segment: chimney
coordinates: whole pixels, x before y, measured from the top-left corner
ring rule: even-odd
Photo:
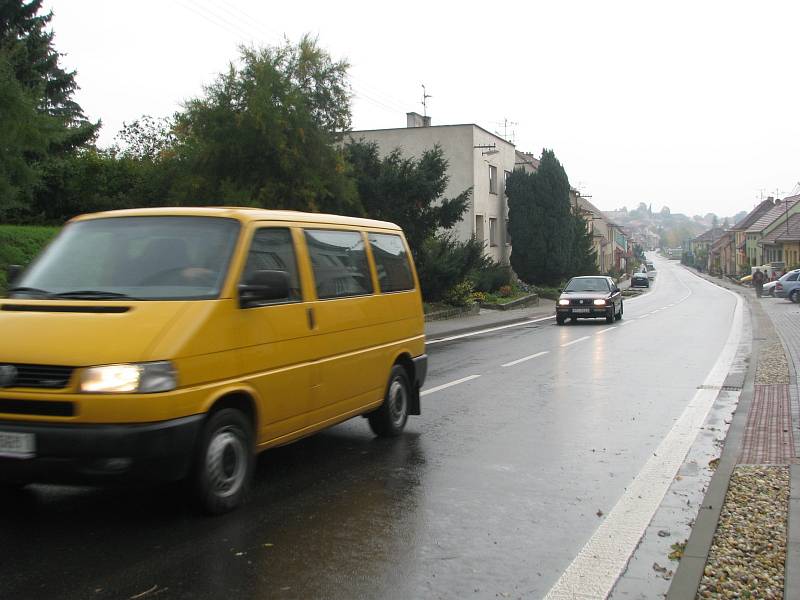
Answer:
[[[431,116],[423,116],[415,112],[407,112],[407,128],[427,127],[431,126]]]

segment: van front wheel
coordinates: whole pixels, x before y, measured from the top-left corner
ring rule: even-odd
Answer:
[[[410,387],[405,369],[399,365],[394,365],[391,371],[383,404],[377,409],[368,415],[369,424],[373,432],[379,437],[393,437],[399,435],[403,430],[406,424],[409,412],[410,394]]]
[[[253,471],[254,460],[252,427],[248,419],[241,411],[231,408],[225,408],[211,415],[203,427],[197,455],[193,480],[195,496],[202,510],[212,514],[219,514],[230,511],[242,503],[248,490]]]

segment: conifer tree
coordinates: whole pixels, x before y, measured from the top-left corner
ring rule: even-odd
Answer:
[[[570,187],[566,173],[552,150],[544,150],[538,170],[532,174],[527,174],[520,170],[515,171],[509,178],[507,189],[509,208],[509,225],[512,241],[511,265],[519,277],[527,283],[554,285],[571,273],[574,266],[575,226],[569,198]]]
[[[84,145],[95,137],[100,124],[88,121],[81,108],[73,99],[74,92],[78,89],[74,71],[65,71],[59,64],[60,55],[53,46],[54,32],[46,30],[52,18],[52,12],[41,14],[42,0],[4,0],[0,4],[0,51],[12,70],[17,81],[35,101],[35,107],[38,112],[51,117],[53,126],[51,130],[50,151],[67,152]]]

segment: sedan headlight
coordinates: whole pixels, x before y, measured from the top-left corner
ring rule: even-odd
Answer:
[[[594,301],[594,305],[598,306],[602,306],[606,305],[606,300],[602,299],[595,299]]]
[[[570,304],[570,301],[567,299],[560,299],[559,298],[558,303],[560,306],[566,306]]]
[[[80,386],[80,391],[86,393],[152,393],[169,391],[177,388],[177,372],[170,361],[153,362],[109,365],[88,368],[84,370]]]

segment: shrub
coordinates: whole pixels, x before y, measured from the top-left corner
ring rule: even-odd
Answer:
[[[0,225],[0,295],[5,294],[6,284],[6,270],[9,265],[14,264],[24,265],[30,263],[37,253],[58,233],[58,228],[50,227]]]
[[[443,235],[427,239],[415,256],[417,270],[421,285],[424,301],[433,302],[443,300],[445,295],[457,285],[467,280],[471,273],[486,265],[487,260],[483,254],[483,245],[474,238],[466,242],[460,242],[447,235]]]
[[[486,264],[478,267],[471,276],[475,289],[479,291],[490,293],[498,291],[501,287],[510,285],[512,276],[510,268],[506,266],[494,262],[488,259]]]
[[[445,292],[443,299],[446,303],[454,306],[463,307],[470,306],[472,303],[472,299],[473,285],[471,281],[465,279],[454,286]]]
[[[487,294],[484,292],[478,291],[474,291],[471,295],[472,300],[475,302],[482,303],[486,302],[487,298]]]
[[[510,297],[512,294],[513,290],[511,286],[509,285],[504,285],[499,288],[498,292],[500,296],[505,297]]]

